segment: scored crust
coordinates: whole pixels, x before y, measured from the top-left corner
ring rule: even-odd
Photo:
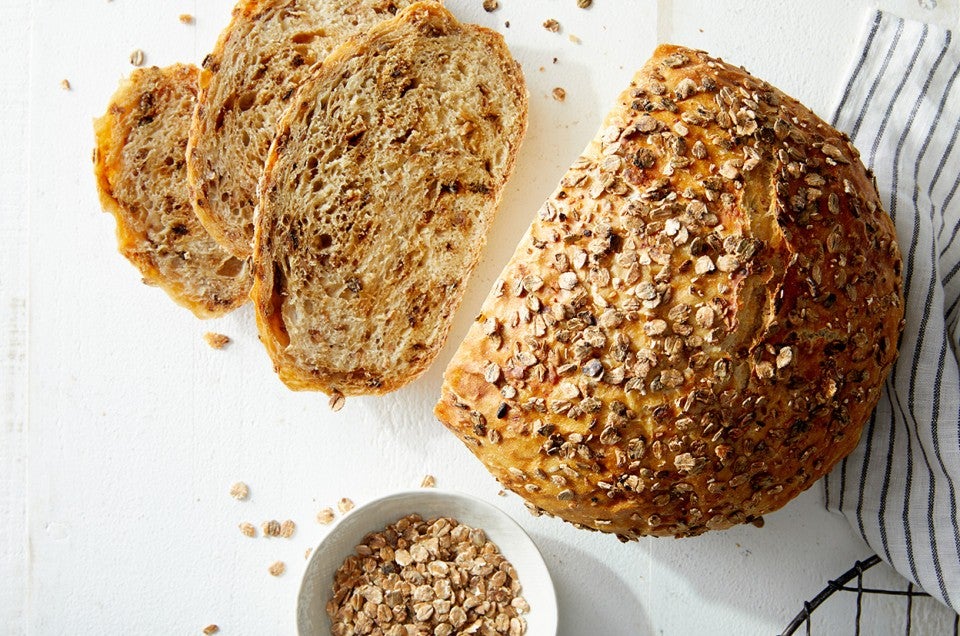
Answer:
[[[249,256],[252,249],[254,213],[259,178],[278,121],[297,87],[330,52],[353,34],[361,33],[410,4],[413,0],[241,0],[234,9],[232,20],[220,36],[212,53],[205,58],[200,76],[199,106],[193,119],[188,148],[188,173],[196,214],[214,238],[235,255],[242,258]]]
[[[186,182],[185,153],[189,124],[196,102],[197,67],[178,64],[162,69],[155,67],[136,69],[115,93],[105,115],[95,121],[94,166],[101,203],[115,218],[119,250],[142,274],[146,283],[161,287],[174,301],[188,308],[201,319],[223,315],[246,302],[251,279],[247,264],[223,250],[209,235],[194,215]]]
[[[550,513],[583,527],[617,534],[624,540],[644,535],[686,536],[758,520],[809,487],[855,446],[894,358],[903,315],[901,260],[892,222],[881,208],[877,192],[849,139],[774,87],[700,51],[663,44],[634,78],[587,147],[540,210],[448,368],[436,413],[504,485],[527,499],[532,510]]]
[[[422,1],[374,28],[366,38],[350,40],[335,52],[300,90],[281,121],[264,170],[254,252],[255,279],[252,292],[260,334],[281,378],[290,388],[320,390],[333,395],[378,394],[394,390],[420,375],[439,352],[480,252],[526,128],[527,95],[522,74],[498,33],[458,22],[439,4]]]

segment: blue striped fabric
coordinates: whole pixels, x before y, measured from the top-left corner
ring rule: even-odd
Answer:
[[[960,198],[955,197],[960,183],[960,45],[949,31],[878,12],[871,17],[862,45],[833,117],[834,126],[848,133],[861,152],[864,163],[874,172],[880,195],[896,226],[903,257],[906,300],[906,327],[900,343],[900,356],[887,381],[884,392],[856,450],[826,478],[827,508],[844,514],[876,552],[902,574],[956,610],[960,609],[960,528],[957,497],[960,486],[960,331],[958,327],[960,296]]]

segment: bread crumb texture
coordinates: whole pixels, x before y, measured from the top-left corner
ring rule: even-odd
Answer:
[[[826,473],[855,446],[894,358],[903,317],[902,264],[893,226],[856,151],[846,138],[775,87],[702,52],[664,44],[636,75],[585,150],[538,213],[446,371],[437,414],[507,487],[527,499],[532,512],[553,514],[584,528],[616,533],[624,541],[644,535],[689,536],[754,520],[779,508]]]
[[[245,263],[222,249],[200,224],[193,211],[186,182],[185,153],[189,124],[196,102],[197,70],[195,66],[178,64],[162,69],[153,67],[134,70],[113,96],[105,114],[95,122],[96,146],[94,153],[94,166],[101,203],[115,218],[119,250],[141,273],[146,283],[160,287],[174,300],[202,318],[220,316],[246,302],[250,283],[250,273]]]
[[[350,41],[335,52],[295,96],[280,125],[265,168],[256,240],[254,298],[259,332],[282,380],[293,389],[321,390],[331,395],[379,394],[394,390],[418,377],[434,359],[443,344],[468,279],[475,266],[525,130],[527,99],[522,73],[498,33],[458,22],[438,4],[422,1],[373,29],[365,38]],[[337,396],[330,404],[335,409],[342,404]]]
[[[252,248],[257,187],[278,120],[290,103],[295,90],[333,50],[351,36],[363,33],[409,4],[411,0],[242,0],[234,10],[231,22],[221,34],[212,52],[204,59],[200,79],[199,105],[192,123],[188,161],[188,175],[198,216],[216,240],[240,258],[248,257]]]

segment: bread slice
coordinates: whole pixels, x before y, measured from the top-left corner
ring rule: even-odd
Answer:
[[[894,228],[857,153],[845,137],[791,97],[742,70],[698,51],[664,44],[635,76],[586,148],[539,211],[447,369],[436,414],[506,487],[526,498],[531,508],[629,540],[642,535],[688,536],[758,520],[810,486],[855,447],[894,359],[903,316],[901,261]]]
[[[277,122],[296,88],[329,53],[351,35],[365,32],[373,25],[393,15],[413,0],[241,0],[234,10],[232,21],[221,35],[212,53],[204,60],[200,78],[199,106],[192,124],[188,154],[188,172],[196,213],[213,237],[235,255],[244,259],[251,254],[256,189]]]
[[[476,26],[461,24],[439,4],[421,1],[338,49],[300,90],[282,120],[265,166],[256,234],[253,297],[261,337],[282,380],[293,389],[321,390],[332,395],[379,394],[397,389],[420,375],[438,354],[478,257],[526,128],[527,96],[521,71],[498,34]]]
[[[146,283],[159,286],[176,302],[188,308],[201,318],[215,317],[230,311],[246,302],[251,279],[247,264],[221,248],[208,234],[194,214],[186,181],[185,152],[190,121],[196,102],[198,69],[191,65],[178,64],[162,69],[155,67],[134,70],[115,93],[105,115],[95,121],[94,167],[101,201],[104,209],[114,215],[120,252],[140,270]]]

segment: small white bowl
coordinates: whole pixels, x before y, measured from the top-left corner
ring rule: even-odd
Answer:
[[[483,530],[515,568],[522,586],[522,595],[529,602],[530,612],[524,616],[529,636],[555,636],[557,628],[557,606],[555,593],[549,572],[535,544],[514,520],[494,505],[469,495],[432,489],[422,489],[395,493],[372,501],[355,509],[340,519],[313,552],[304,574],[297,602],[297,627],[299,636],[328,636],[331,632],[331,625],[325,607],[331,596],[334,574],[367,533],[379,531],[407,515],[417,513],[425,519],[442,516],[453,518],[469,526]]]

